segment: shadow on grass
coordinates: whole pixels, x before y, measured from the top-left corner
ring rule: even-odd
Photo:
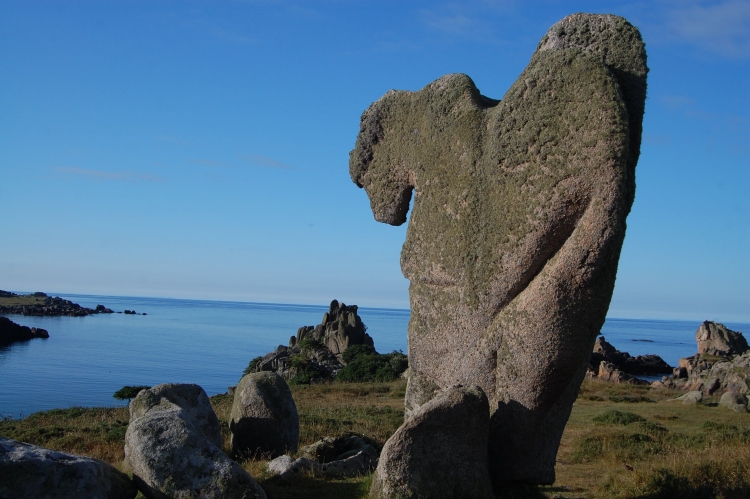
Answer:
[[[365,498],[369,489],[370,481],[365,477],[355,481],[333,481],[320,478],[300,476],[288,481],[275,477],[262,481],[260,484],[269,499],[350,499]]]

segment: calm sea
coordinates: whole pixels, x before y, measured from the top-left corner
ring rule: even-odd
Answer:
[[[0,417],[23,417],[40,410],[78,406],[115,406],[124,404],[111,397],[113,393],[124,385],[153,385],[166,382],[197,383],[210,395],[226,392],[228,386],[236,384],[249,360],[287,342],[300,326],[319,324],[328,305],[315,306],[59,294],[64,298],[91,308],[101,304],[116,311],[129,309],[146,315],[104,314],[81,317],[42,317],[8,316],[15,322],[32,327],[41,327],[49,331],[50,339],[37,339],[0,348]],[[608,319],[602,332],[615,347],[634,355],[652,353],[661,355],[669,364],[676,365],[678,359],[696,353],[694,334],[700,322]],[[406,351],[406,335],[409,310],[360,308],[359,312],[379,352]],[[750,325],[726,323],[729,328],[750,331]]]

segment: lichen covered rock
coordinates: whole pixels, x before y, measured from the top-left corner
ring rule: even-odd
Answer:
[[[411,416],[384,445],[369,495],[378,499],[436,498],[449,499],[493,499],[488,467],[487,450],[489,423],[489,408],[487,397],[479,387],[454,387],[440,392]]]
[[[480,386],[489,398],[492,412],[489,449],[491,474],[497,488],[508,480],[545,484],[554,482],[554,465],[559,442],[611,299],[628,214],[634,198],[634,174],[639,152],[647,73],[645,48],[637,29],[618,16],[575,14],[560,21],[542,38],[532,60],[501,101],[482,96],[468,75],[446,75],[417,92],[389,91],[362,114],[357,142],[350,156],[351,179],[366,190],[376,220],[394,225],[405,223],[413,192],[413,208],[401,257],[402,272],[410,281],[411,317],[408,338],[409,364],[420,383],[409,386],[420,390],[433,384],[442,389],[459,384]],[[407,393],[410,411],[419,410],[419,399]]]
[[[265,499],[265,493],[250,475],[222,451],[218,421],[202,388],[196,385],[163,384],[141,392],[130,404],[130,422],[125,438],[125,457],[133,471],[134,479],[146,497],[192,499],[220,499]]]
[[[94,459],[51,450],[25,443],[0,437],[0,497],[9,498],[66,499],[71,498],[128,499],[136,497],[137,490],[134,484],[126,475],[105,462]]]

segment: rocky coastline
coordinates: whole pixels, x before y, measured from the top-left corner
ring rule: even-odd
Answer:
[[[26,341],[37,338],[49,338],[49,334],[47,330],[40,328],[23,326],[16,323],[5,317],[0,317],[0,346],[10,344],[21,341]]]
[[[27,295],[19,295],[15,293],[0,290],[0,314],[4,315],[45,316],[85,316],[103,313],[105,314],[114,313],[114,311],[102,305],[97,305],[95,309],[84,307],[74,302],[57,297],[51,297],[42,292],[37,292]]]

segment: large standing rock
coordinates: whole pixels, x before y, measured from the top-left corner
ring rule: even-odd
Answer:
[[[704,321],[696,332],[696,340],[698,344],[698,354],[702,354],[722,356],[737,355],[742,354],[750,349],[746,340],[741,332],[732,331],[722,324],[709,321]]]
[[[639,31],[623,18],[607,15],[572,14],[558,23],[543,37],[528,66],[500,102],[481,95],[469,76],[458,74],[444,76],[418,92],[390,91],[363,113],[356,145],[350,156],[350,175],[355,184],[366,189],[376,220],[394,225],[404,224],[414,190],[413,209],[401,258],[402,271],[410,281],[411,316],[408,338],[409,362],[415,374],[442,388],[459,384],[480,386],[489,396],[492,415],[490,438],[490,467],[495,484],[508,480],[547,484],[554,482],[554,465],[559,441],[585,371],[595,338],[602,327],[612,294],[628,214],[633,201],[646,89],[646,53]]]
[[[298,449],[299,433],[299,417],[295,404],[288,386],[282,377],[272,372],[260,372],[246,375],[240,381],[236,388],[231,413],[230,429],[232,433],[231,444],[233,454],[248,455],[257,455],[262,454],[274,457],[287,452],[294,452]]]
[[[265,494],[251,476],[221,450],[221,437],[217,418],[203,389],[196,385],[166,384],[142,391],[130,404],[130,422],[125,439],[125,457],[133,470],[134,478],[142,492],[149,497],[165,497],[185,499],[200,498],[220,498],[265,499]]]
[[[487,397],[479,387],[455,387],[440,392],[437,396],[425,404],[408,419],[384,445],[373,480],[370,497],[381,499],[434,498],[449,499],[454,498],[489,499],[493,497],[488,469],[487,452],[487,437],[489,429],[489,407]]]
[[[136,496],[137,490],[133,482],[127,476],[110,465],[98,460],[55,451],[13,440],[0,437],[0,497],[5,498],[66,499],[71,498],[130,499]]]

